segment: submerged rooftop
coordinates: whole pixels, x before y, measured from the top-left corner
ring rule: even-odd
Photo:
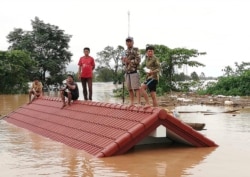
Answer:
[[[192,146],[197,147],[206,147],[217,146],[214,142],[195,130],[190,126],[169,114],[164,109],[158,108],[130,107],[125,105],[88,101],[76,101],[70,106],[60,109],[62,104],[60,98],[54,97],[42,97],[29,104],[23,105],[6,116],[4,120],[15,125],[29,130],[40,135],[44,136],[72,147],[83,150],[96,157],[104,157],[122,154],[127,152],[131,148],[148,136],[160,126],[166,127],[166,138]]]

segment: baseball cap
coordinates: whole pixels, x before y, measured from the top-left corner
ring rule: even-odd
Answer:
[[[133,37],[128,37],[127,36],[126,41],[133,41]]]

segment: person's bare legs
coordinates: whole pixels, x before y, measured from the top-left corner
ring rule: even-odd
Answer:
[[[72,96],[71,92],[68,92],[68,105],[71,105]]]
[[[141,105],[141,101],[140,88],[136,90],[137,102],[138,105]]]
[[[129,90],[130,104],[130,106],[134,105],[134,91],[133,90]]]
[[[129,90],[130,103],[130,107],[131,106],[135,105],[134,101],[135,99],[135,94],[136,92],[137,102],[136,106],[137,104],[140,105],[140,89],[135,89],[137,90]]]
[[[32,100],[31,101],[32,92],[34,91],[30,90],[29,93],[29,103],[27,104],[30,104]]]
[[[30,90],[29,93],[29,103],[27,104],[31,104],[33,100],[39,96],[38,94],[37,96],[33,90]]]
[[[153,104],[154,107],[158,107],[157,99],[156,96],[156,92],[153,91],[150,93],[152,98]]]
[[[65,107],[66,105],[65,100],[64,91],[60,91],[60,94],[63,104],[61,108],[61,109]]]
[[[146,91],[147,87],[147,85],[143,84],[142,83],[141,90],[140,88],[141,94],[142,94],[144,98],[146,103],[145,104],[146,107],[149,107],[150,105],[148,96]]]

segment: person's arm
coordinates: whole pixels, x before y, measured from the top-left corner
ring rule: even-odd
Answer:
[[[139,66],[141,61],[140,52],[138,48],[134,48],[132,53],[131,56],[125,57],[123,60],[126,65],[130,64],[131,63],[132,63],[138,66],[137,69],[139,69]]]
[[[158,73],[160,70],[160,63],[158,58],[156,58],[154,64],[154,66],[151,72],[152,73]]]
[[[93,57],[92,60],[93,58],[92,63],[92,70],[96,69],[95,68],[95,62]]]
[[[30,89],[30,91],[35,91],[34,83],[33,81]]]
[[[135,48],[136,52],[135,53],[135,59],[134,63],[138,65],[140,65],[141,59],[140,52],[138,48]]]
[[[79,64],[78,71],[78,78],[81,79],[81,66]]]
[[[68,89],[73,90],[77,87],[75,86],[77,85],[73,84],[72,85],[67,82],[66,84]]]
[[[65,86],[58,89],[61,91],[65,91],[67,88],[67,86]]]
[[[127,65],[127,53],[129,52],[126,51],[122,53],[121,60],[123,65]]]
[[[82,62],[81,57],[78,62],[78,67],[79,65],[78,70],[78,78],[81,79],[81,73],[82,69],[81,71],[82,67],[81,69],[82,64],[81,60]]]
[[[158,74],[160,71],[160,63],[158,59],[159,58],[154,57],[153,59],[155,60],[151,63],[154,65],[149,68],[151,69],[150,72],[148,74],[149,77],[152,77],[156,79],[157,77],[158,79]]]

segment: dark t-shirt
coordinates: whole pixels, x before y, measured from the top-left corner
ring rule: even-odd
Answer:
[[[70,91],[72,95],[72,99],[74,100],[78,99],[79,95],[79,92],[78,85],[74,82],[69,85],[75,85],[75,89],[71,89],[67,86],[66,88]]]

